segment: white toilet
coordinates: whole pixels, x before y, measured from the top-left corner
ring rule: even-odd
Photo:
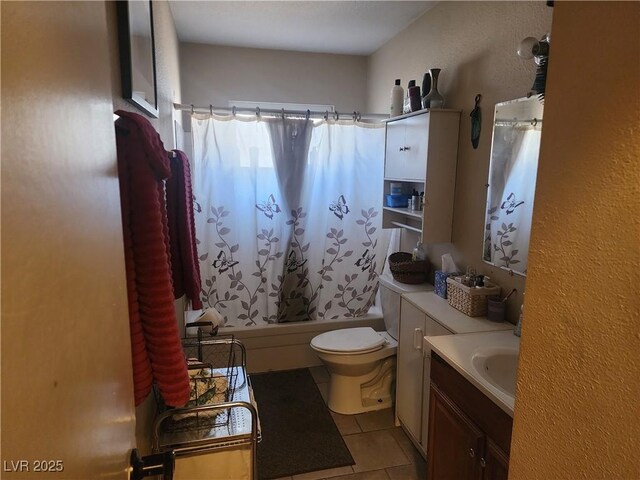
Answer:
[[[325,332],[311,339],[311,347],[328,369],[330,376],[327,406],[333,411],[342,414],[356,414],[391,407],[393,402],[395,386],[396,357],[400,310],[400,295],[403,293],[433,289],[431,285],[408,285],[399,283],[383,275],[380,279],[380,296],[386,332],[376,332],[370,327],[349,328]]]

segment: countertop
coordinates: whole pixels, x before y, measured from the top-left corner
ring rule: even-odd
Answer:
[[[430,317],[455,334],[463,334],[479,332],[483,332],[507,330],[512,331],[514,326],[507,322],[493,322],[486,319],[486,317],[469,317],[448,304],[447,300],[440,297],[431,291],[423,291],[403,294],[402,298],[409,302]]]
[[[487,348],[502,348],[515,349],[519,352],[520,339],[510,331],[477,333],[460,335],[424,336],[425,350],[430,349],[435,352],[441,357],[459,373],[469,381],[509,415],[513,418],[514,397],[493,386],[478,374],[472,364],[473,355],[478,349]]]

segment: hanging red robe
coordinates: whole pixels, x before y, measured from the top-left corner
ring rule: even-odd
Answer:
[[[176,299],[186,295],[191,302],[193,310],[202,309],[202,303],[200,299],[201,281],[196,242],[191,175],[188,157],[183,151],[173,150],[174,156],[170,159],[171,171],[171,176],[166,182],[168,222],[169,226],[171,262],[173,281],[174,295]]]
[[[167,406],[181,406],[187,403],[190,393],[188,372],[179,334],[174,305],[164,182],[171,175],[168,155],[157,132],[146,118],[138,114],[120,110],[115,113],[121,117],[116,122],[118,165],[121,195],[123,227],[132,348],[135,404],[140,404],[149,394],[154,379]]]

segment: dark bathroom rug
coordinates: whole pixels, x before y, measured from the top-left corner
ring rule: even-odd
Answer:
[[[275,479],[314,471],[351,465],[355,463],[337,428],[308,368],[293,370],[254,374],[250,377],[258,407],[262,437],[257,449],[257,461],[258,479],[263,480]]]

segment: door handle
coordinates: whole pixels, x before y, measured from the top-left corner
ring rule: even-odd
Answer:
[[[414,331],[414,348],[418,350],[422,350],[422,344],[423,330],[420,328],[416,328]]]

